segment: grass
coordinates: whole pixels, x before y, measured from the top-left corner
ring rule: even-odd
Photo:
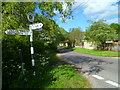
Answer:
[[[31,76],[32,71],[31,73],[30,71],[27,75],[26,73],[26,77],[28,77],[27,81],[28,79],[28,82],[26,83],[24,83],[20,77],[21,77],[23,76],[18,77],[21,79],[16,80],[11,86],[13,88],[90,88],[91,86],[90,84],[85,77],[84,77],[74,70],[70,65],[66,65],[54,66],[48,65],[48,67],[47,65],[43,71],[41,70],[43,69],[36,69],[36,75],[35,77],[33,76]],[[58,59],[55,55],[54,53],[52,56],[51,54],[50,62],[62,61],[60,60],[62,59]],[[37,74],[38,73],[39,73],[42,72],[42,74]]]
[[[92,49],[78,48],[68,48],[70,47],[66,48],[77,52],[88,54],[91,55],[99,56],[108,57],[118,57],[120,54],[120,52],[107,51],[103,50],[98,50]]]
[[[46,88],[90,88],[90,84],[88,82],[83,76],[79,75],[79,73],[78,73],[69,65],[62,65],[60,66],[55,66],[51,67],[53,68],[50,72],[53,76],[53,80],[51,84],[52,85],[50,85]]]
[[[51,76],[52,74],[52,82],[49,82],[51,83],[47,86],[45,87],[48,88],[89,88],[92,86],[90,84],[85,77],[84,77],[77,72],[69,65],[62,65],[58,66],[50,66],[49,70],[50,69],[51,69],[49,73],[50,73]],[[52,54],[51,61],[52,62],[61,61],[65,61],[64,60],[60,59],[57,58],[55,54],[53,56]]]

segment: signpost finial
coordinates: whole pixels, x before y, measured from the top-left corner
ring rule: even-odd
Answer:
[[[34,20],[34,14],[29,12],[27,16],[28,20],[31,22],[35,21]],[[31,15],[31,19],[30,17]]]

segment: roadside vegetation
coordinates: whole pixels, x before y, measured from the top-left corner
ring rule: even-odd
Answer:
[[[72,18],[71,14],[72,14],[71,8],[73,3],[71,2],[66,2],[66,5],[70,7],[66,10],[63,10],[62,5],[64,4],[61,2],[42,2],[38,3],[34,2],[2,2],[2,34],[3,32],[2,39],[2,51],[3,49],[2,56],[2,72],[3,70],[2,77],[2,88],[15,88],[17,87],[22,88],[27,87],[25,88],[42,87],[47,87],[46,85],[50,83],[52,81],[57,81],[52,78],[55,75],[50,74],[50,71],[52,71],[52,67],[51,66],[51,70],[49,66],[51,56],[55,51],[56,53],[57,46],[64,37],[62,34],[62,28],[51,18],[57,15],[54,12],[55,9],[59,12],[61,19],[62,17],[62,22],[65,22],[66,19],[71,18]],[[29,12],[36,14],[34,19],[33,24],[38,23],[43,23],[42,31],[33,31],[33,40],[34,54],[35,64],[35,68],[32,67],[31,63],[30,44],[30,37],[28,36],[14,35],[9,35],[5,34],[5,31],[9,29],[10,30],[29,30],[29,27],[30,23],[27,18],[27,16]],[[36,8],[36,5],[40,10],[41,15],[35,12]],[[33,76],[33,71],[35,70],[36,72],[36,76]],[[21,48],[21,55],[19,55],[19,52]],[[22,73],[24,70],[25,75]],[[24,66],[24,69],[20,67]]]
[[[109,25],[106,23],[104,22],[107,20],[101,19],[100,19],[96,21],[92,20],[88,20],[88,21],[91,25],[83,32],[81,28],[71,28],[69,32],[68,33],[68,38],[66,38],[66,42],[68,39],[68,43],[67,41],[69,47],[82,46],[84,47],[84,42],[91,42],[93,46],[94,45],[95,45],[97,49],[104,50],[106,50],[107,47],[108,50],[112,49],[110,48],[115,46],[116,48],[117,49],[116,45],[114,43],[114,42],[118,42],[119,41],[118,37],[120,30],[118,29],[120,26],[120,24],[114,23],[113,23]],[[113,43],[108,43],[110,40],[110,42],[112,41]],[[115,55],[116,57],[117,52]],[[64,43],[66,43],[65,41]],[[106,54],[105,56],[107,56]],[[118,45],[119,47],[119,44]]]
[[[90,85],[86,79],[77,72],[69,65],[64,65],[60,66],[54,66],[50,68],[53,68],[53,70],[49,72],[53,75],[53,79],[56,81],[52,81],[51,85],[48,86],[48,88],[90,88]]]
[[[74,48],[68,47],[66,48],[77,52],[88,54],[91,55],[99,56],[108,57],[118,57],[120,54],[120,52],[109,51],[101,50],[92,49],[78,48]]]
[[[22,79],[25,77],[21,76],[16,80],[15,80],[11,86],[13,88],[24,88],[22,87],[27,88],[90,88],[91,86],[90,84],[85,77],[84,77],[77,72],[69,65],[52,65],[46,64],[44,67],[44,71],[41,71],[42,73],[40,74],[40,70],[39,66],[40,66],[42,65],[37,66],[36,69],[36,76],[31,75],[32,71],[28,73],[27,74],[27,82],[26,82]],[[54,55],[56,54],[52,54],[49,61],[51,62],[49,63],[58,62],[56,61],[61,61],[61,59],[59,59]]]
[[[75,47],[73,46],[78,45],[85,40],[85,38],[89,41],[95,41],[94,38],[97,37],[96,40],[96,44],[101,45],[106,41],[110,40],[114,40],[117,41],[117,35],[118,35],[115,30],[114,30],[104,23],[100,21],[96,22],[94,22],[92,26],[88,28],[89,29],[85,32],[82,31],[81,28],[74,28],[70,30],[70,32],[65,31],[62,27],[59,27],[59,26],[53,18],[55,16],[62,19],[62,22],[65,23],[67,19],[71,19],[73,18],[72,13],[72,8],[73,2],[38,2],[40,3],[32,2],[2,2],[2,28],[1,32],[3,33],[2,36],[2,72],[3,70],[2,77],[2,88],[56,88],[89,88],[90,86],[86,79],[78,74],[70,65],[54,66],[50,65],[50,63],[55,62],[60,60],[54,56],[57,51],[57,46],[61,43],[68,43],[68,46]],[[31,53],[30,47],[31,49],[30,37],[27,35],[22,36],[20,35],[9,35],[5,34],[6,29],[7,30],[29,30],[30,21],[26,18],[29,12],[34,13],[35,15],[34,19],[33,24],[38,23],[43,23],[42,31],[33,31],[33,43],[34,50],[35,68],[32,67],[31,58]],[[69,48],[69,49],[84,53],[95,55],[114,56],[118,56],[117,52],[105,51],[89,50],[77,48]],[[63,7],[64,3],[65,3],[66,3],[66,7],[70,7],[67,9],[65,11]],[[110,26],[115,28],[113,29],[117,29],[115,24],[114,24]],[[35,12],[37,7],[37,9],[40,9],[39,13]],[[35,71],[37,75],[33,76],[33,75],[33,71]],[[53,11],[55,10],[60,14],[58,15]],[[101,39],[98,43],[99,38],[101,38]],[[96,27],[100,26],[100,28]],[[100,31],[101,33],[98,32]],[[23,66],[24,68],[21,67]],[[24,75],[23,73],[24,70]]]

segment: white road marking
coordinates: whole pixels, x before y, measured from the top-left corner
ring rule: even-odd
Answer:
[[[103,80],[104,78],[100,76],[96,75],[91,75],[94,77],[100,80]]]
[[[105,82],[115,86],[118,87],[119,86],[118,83],[108,80],[106,81]]]

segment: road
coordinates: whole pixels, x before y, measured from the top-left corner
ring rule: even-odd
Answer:
[[[75,64],[79,67],[82,68],[82,72],[84,72],[84,74],[88,79],[92,85],[92,88],[115,88],[113,89],[117,88],[116,89],[118,88],[120,84],[118,84],[118,57],[103,57],[90,55],[76,52],[63,48],[59,48],[57,49],[61,52],[57,54],[59,58],[63,59],[69,62],[71,62]]]

